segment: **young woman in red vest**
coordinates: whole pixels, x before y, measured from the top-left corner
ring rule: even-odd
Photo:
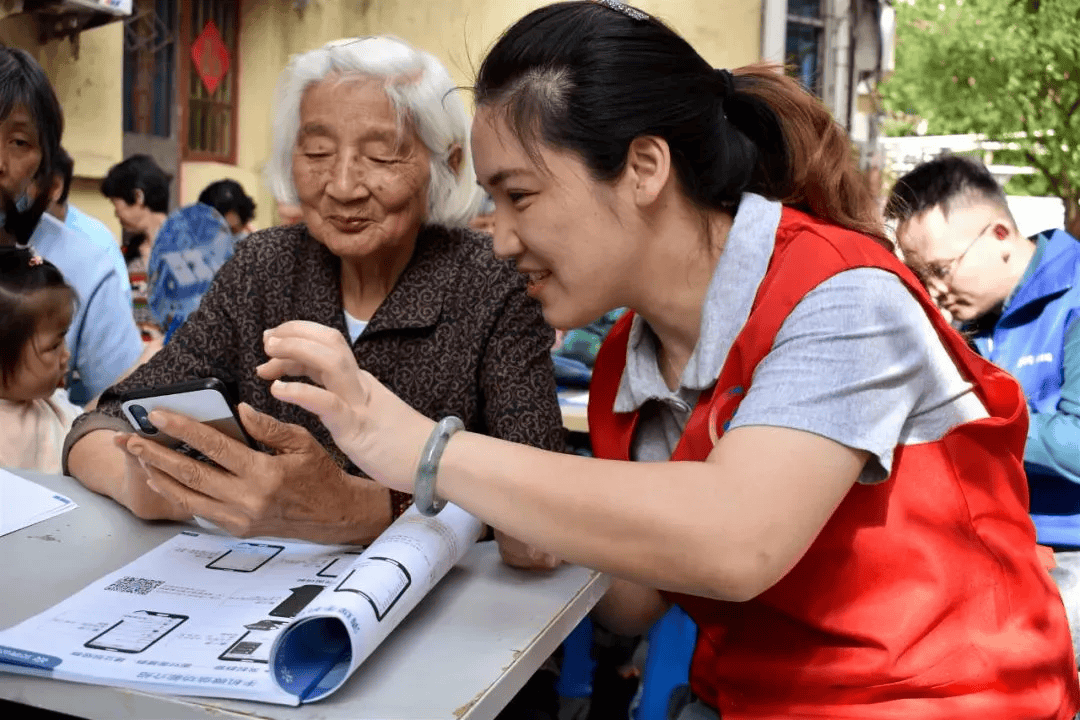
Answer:
[[[515,537],[562,559],[604,570],[618,579],[596,613],[621,632],[641,632],[673,602],[684,607],[701,629],[690,674],[698,712],[717,712],[726,720],[774,718],[1069,719],[1080,705],[1077,675],[1065,612],[1036,548],[1021,462],[1027,425],[1024,398],[1016,382],[968,350],[885,242],[873,199],[852,162],[849,140],[820,104],[788,78],[761,67],[718,72],[659,20],[616,2],[568,2],[537,9],[508,30],[489,53],[479,72],[472,146],[479,180],[495,201],[495,249],[515,261],[552,326],[575,328],[620,305],[633,309],[612,331],[597,360],[588,417],[597,459],[548,453],[461,431],[416,414],[356,365],[341,334],[311,323],[291,322],[267,332],[265,378],[306,374],[318,384],[276,381],[272,393],[320,415],[343,450],[380,483],[417,495],[417,504],[433,510],[434,492]],[[158,490],[189,504],[197,516],[213,512],[197,496],[162,478]]]

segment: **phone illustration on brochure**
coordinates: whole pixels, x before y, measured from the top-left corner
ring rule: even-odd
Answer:
[[[221,654],[218,659],[222,661],[264,663],[269,663],[270,652],[274,639],[288,621],[280,620],[265,619],[244,626],[246,631]]]
[[[125,614],[120,620],[84,644],[85,648],[136,654],[146,650],[189,618],[185,615],[143,610],[139,610]]]
[[[284,550],[284,546],[262,543],[242,542],[234,545],[227,551],[206,565],[207,569],[241,572],[254,572],[271,560],[275,556]]]
[[[361,550],[355,551],[346,551],[341,555],[333,558],[321,569],[316,574],[317,577],[331,578],[337,578],[345,567],[346,569],[351,563],[355,561],[356,557],[362,554]]]
[[[356,593],[368,601],[378,621],[382,621],[411,585],[412,579],[408,569],[396,559],[388,557],[372,556],[357,562],[345,577],[337,585],[334,592],[347,592]]]

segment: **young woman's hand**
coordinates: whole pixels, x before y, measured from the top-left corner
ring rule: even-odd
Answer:
[[[436,424],[414,410],[388,390],[369,373],[358,368],[352,349],[339,331],[313,322],[289,321],[264,333],[264,348],[270,360],[256,369],[260,377],[273,381],[270,392],[280,400],[297,405],[317,415],[330,432],[339,448],[370,476],[391,489],[410,492],[422,447]],[[285,376],[310,378],[315,384],[280,380]]]

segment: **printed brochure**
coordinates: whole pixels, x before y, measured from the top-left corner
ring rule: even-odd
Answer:
[[[424,517],[413,506],[363,551],[354,546],[331,546],[267,539],[245,540],[187,530],[44,612],[0,633],[0,670],[80,682],[128,687],[163,693],[235,698],[293,705],[323,698],[341,686],[362,662],[479,538],[483,524],[461,509],[449,503],[436,517]]]

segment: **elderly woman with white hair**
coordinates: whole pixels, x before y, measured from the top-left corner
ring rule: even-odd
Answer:
[[[359,474],[314,415],[274,399],[254,369],[266,360],[262,333],[288,320],[305,319],[335,328],[349,339],[356,361],[429,418],[458,415],[471,430],[548,449],[562,449],[563,435],[549,352],[554,332],[544,323],[538,304],[526,296],[524,279],[509,264],[494,259],[489,236],[466,229],[480,203],[468,146],[470,120],[446,70],[434,57],[388,37],[338,41],[294,57],[279,80],[273,151],[266,174],[277,200],[301,207],[302,223],[254,232],[220,271],[201,304],[162,352],[102,396],[97,411],[78,419],[65,445],[65,468],[89,488],[112,497],[143,518],[206,518],[238,536],[269,535],[336,543],[370,541],[404,510],[411,496],[387,490]],[[187,442],[217,463],[202,462],[131,434],[119,407],[124,392],[211,376],[236,386],[245,430],[267,450],[255,451],[190,418],[163,412],[149,416],[162,432]],[[500,537],[504,557],[518,565],[547,565],[555,560]],[[199,489],[178,502],[169,502],[154,488],[177,487],[176,477]]]

